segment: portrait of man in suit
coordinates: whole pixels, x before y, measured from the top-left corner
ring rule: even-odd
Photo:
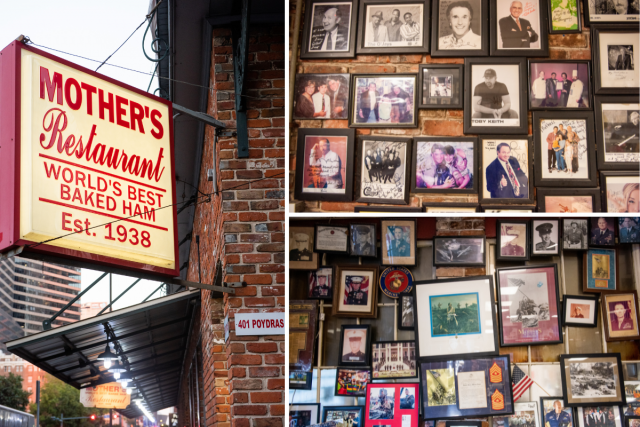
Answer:
[[[521,165],[516,158],[512,156],[510,144],[501,141],[496,147],[497,154],[496,158],[490,163],[485,172],[486,182],[486,188],[489,193],[491,198],[511,199],[518,198],[528,198],[529,194],[528,179],[526,173],[527,169],[527,165]]]
[[[633,45],[608,45],[608,70],[634,70],[633,56],[634,54],[633,49]]]
[[[313,9],[312,24],[312,31],[310,39],[309,52],[315,52],[348,51],[350,32],[348,27],[350,21],[351,3],[341,3],[339,4],[322,4],[314,5]]]
[[[523,2],[515,0],[510,3],[509,15],[504,17],[499,20],[499,25],[500,37],[502,41],[502,48],[507,49],[516,49],[531,48],[531,44],[537,42],[539,37],[532,24],[528,19],[521,18],[523,11]]]

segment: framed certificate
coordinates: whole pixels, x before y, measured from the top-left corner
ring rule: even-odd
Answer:
[[[349,250],[349,226],[315,225],[315,244],[314,251],[318,252],[337,253],[348,254]]]

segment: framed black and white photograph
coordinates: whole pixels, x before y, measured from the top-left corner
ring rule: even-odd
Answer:
[[[315,270],[319,268],[319,254],[314,252],[314,247],[315,231],[314,227],[289,227],[289,269],[294,270]]]
[[[640,166],[640,104],[637,96],[596,96],[595,101],[595,116],[597,151],[597,162],[599,170],[638,170]]]
[[[496,223],[496,259],[506,261],[527,261],[530,257],[530,241],[529,220],[498,220]]]
[[[563,250],[588,250],[589,230],[589,223],[587,219],[572,218],[568,219],[563,219]]]
[[[308,426],[319,423],[320,417],[320,403],[306,403],[304,404],[295,404],[289,405],[289,425],[302,426]]]
[[[418,109],[463,109],[463,64],[421,64],[419,70],[419,78],[420,92]]]
[[[339,364],[345,366],[366,366],[370,365],[370,359],[371,355],[370,351],[371,333],[370,325],[345,325],[342,326],[339,351],[340,359]]]
[[[567,110],[584,109],[589,110],[593,109],[592,100],[590,61],[548,60],[529,60],[529,110]]]
[[[417,127],[416,93],[417,87],[417,74],[381,74],[377,75],[371,74],[352,75],[351,91],[351,110],[349,123],[351,127],[361,127],[410,128]]]
[[[588,327],[593,328],[597,327],[598,319],[598,296],[580,295],[563,295],[563,315],[562,326],[582,327]]]
[[[640,244],[640,217],[617,217],[618,223],[618,227],[619,243],[624,244]]]
[[[532,124],[534,140],[536,164],[535,179],[536,187],[597,187],[595,145],[591,139],[594,131],[594,125],[593,112],[567,112],[535,111]]]
[[[414,139],[413,168],[411,180],[411,193],[444,193],[477,194],[478,190],[478,181],[476,176],[478,161],[478,143],[476,137],[418,137]]]
[[[409,204],[410,193],[409,189],[411,148],[411,138],[404,138],[369,136],[358,137],[358,150],[360,154],[359,168],[360,172],[359,189],[355,190],[358,197],[355,201],[365,203],[402,204]]]
[[[640,41],[638,24],[617,24],[613,25],[599,25],[591,28],[594,71],[594,95],[638,95],[640,91]]]
[[[465,58],[465,88],[463,133],[480,134],[511,134],[526,135],[528,131],[527,108],[527,66],[524,58]]]
[[[308,280],[308,292],[307,299],[329,300],[329,301],[333,299],[334,274],[334,268],[330,266],[324,266],[316,270],[309,271]]]
[[[366,257],[377,257],[377,233],[376,224],[360,224],[352,223],[350,226],[350,252],[351,256]]]
[[[560,0],[551,2],[548,8],[549,24],[549,34],[562,34],[581,33],[582,29],[581,6],[580,0]]]
[[[297,74],[295,83],[294,108],[293,119],[304,120],[348,119],[350,74]]]
[[[433,7],[433,24],[431,35],[431,57],[454,57],[489,56],[488,20],[489,0],[466,0],[462,1],[435,0],[431,3]]]
[[[590,217],[590,233],[589,246],[606,246],[611,247],[615,246],[615,234],[616,218],[612,217]]]
[[[480,137],[481,167],[479,175],[481,196],[479,197],[482,204],[530,204],[534,202],[533,179],[533,147],[529,136],[520,136],[497,135]]]
[[[596,404],[622,405],[625,401],[623,378],[623,371],[620,353],[608,353],[606,354],[582,354],[560,355],[560,360],[563,394],[566,400],[566,405],[570,407],[582,407]]]
[[[402,294],[399,296],[398,319],[397,324],[399,330],[414,330],[415,325],[414,306],[414,299],[413,295],[409,294]]]
[[[547,218],[542,220],[534,219],[531,223],[532,247],[532,256],[550,256],[559,255],[560,250],[561,238],[560,220]]]
[[[597,188],[549,188],[538,187],[536,190],[537,206],[538,212],[557,213],[584,213],[601,212],[601,207],[600,190]]]
[[[399,265],[410,266],[416,264],[417,242],[416,230],[417,226],[416,219],[402,219],[385,219],[381,220],[381,237],[382,261],[381,265]]]
[[[547,11],[549,2],[544,0],[496,0],[491,2],[490,17],[491,30],[490,37],[491,41],[490,56],[510,56],[543,57],[549,57]]]
[[[359,54],[368,54],[429,53],[428,39],[431,21],[429,4],[428,0],[409,0],[400,2],[387,0],[361,0],[359,4],[359,20],[356,51]]]
[[[634,171],[600,171],[600,187],[603,206],[602,207],[602,212],[621,213],[640,213],[640,172],[636,170]]]
[[[386,341],[374,342],[371,349],[372,359],[372,380],[408,378],[417,378],[418,374],[416,356],[415,340],[406,341]]]
[[[315,230],[314,251],[320,253],[325,252],[330,253],[345,254],[349,253],[349,226],[321,225],[316,225]]]
[[[433,249],[434,259],[434,266],[452,267],[457,266],[464,266],[471,267],[473,266],[484,267],[486,258],[485,245],[485,237],[434,237]]]
[[[303,28],[300,55],[301,59],[340,58],[351,58],[355,56],[356,25],[358,2],[354,0],[306,0],[305,9],[305,24]]]
[[[587,0],[585,3],[584,18],[585,16],[585,25],[589,26],[593,24],[618,23],[636,22],[640,19],[638,4],[632,0],[628,1],[624,1],[614,2],[606,0]]]

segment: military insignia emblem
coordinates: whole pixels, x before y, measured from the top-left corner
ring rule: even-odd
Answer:
[[[493,383],[501,383],[502,381],[502,370],[494,361],[494,363],[490,369],[490,382]]]
[[[380,288],[384,294],[391,298],[398,298],[400,293],[409,293],[413,286],[413,277],[411,272],[405,267],[387,267],[382,273],[380,277]]]
[[[504,396],[496,389],[494,393],[493,393],[491,397],[491,401],[492,409],[495,410],[503,410],[504,408]]]

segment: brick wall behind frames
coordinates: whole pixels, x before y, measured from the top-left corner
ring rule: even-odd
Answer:
[[[418,73],[419,64],[438,63],[449,63],[464,64],[464,58],[433,58],[429,55],[412,54],[400,55],[356,55],[354,59],[328,60],[301,60],[298,55],[297,73]],[[407,129],[378,129],[356,128],[356,136],[365,135],[380,135],[413,137],[418,136],[463,136],[463,110],[448,110],[444,109],[430,110],[418,110],[418,127]],[[549,35],[550,57],[541,59],[564,59],[591,60],[589,28],[584,28],[581,34]],[[297,135],[297,128],[348,128],[348,120],[291,120],[290,125],[289,175],[290,189],[290,200],[294,200]],[[422,206],[423,202],[439,203],[444,202],[478,202],[478,195],[432,194],[417,194],[411,193],[410,206]],[[362,203],[347,203],[307,201],[296,204],[296,210],[319,212],[344,211],[353,212],[354,206],[367,206]],[[290,4],[290,16],[295,16],[296,1]],[[291,44],[293,33],[294,19],[291,19],[289,35]],[[304,30],[304,10],[303,10],[300,39]],[[531,113],[529,113],[529,135],[531,135]],[[356,152],[355,161],[359,158]],[[356,175],[354,181],[360,178]],[[289,55],[295,54],[290,51]]]
[[[467,237],[472,236],[485,236],[485,218],[445,218],[441,217],[436,220],[436,236],[463,236]],[[437,278],[451,278],[471,276],[479,276],[487,274],[485,267],[437,267],[436,272]]]

